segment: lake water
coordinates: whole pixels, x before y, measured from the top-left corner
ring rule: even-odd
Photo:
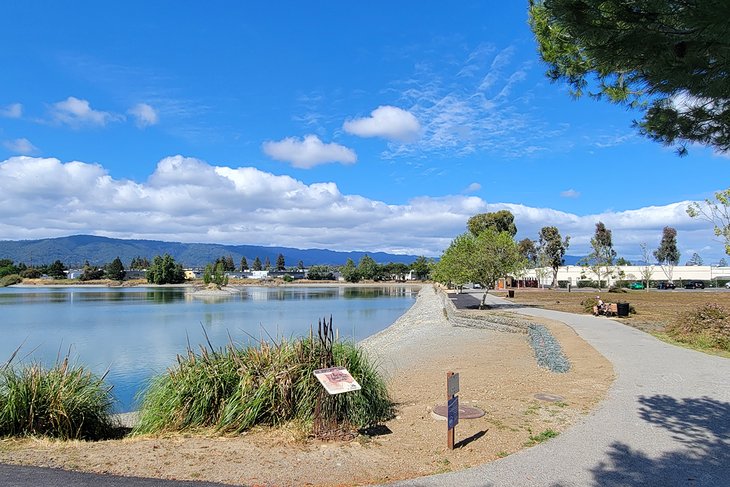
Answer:
[[[310,325],[316,330],[318,319],[331,316],[341,338],[360,340],[387,327],[412,306],[418,290],[407,287],[308,287],[248,287],[230,296],[196,297],[186,288],[102,288],[80,287],[26,288],[0,288],[0,365],[6,362],[17,348],[22,346],[14,362],[39,362],[49,365],[69,354],[72,360],[102,375],[108,368],[107,382],[114,386],[113,393],[119,403],[115,410],[122,412],[135,409],[135,395],[153,375],[158,374],[175,363],[176,355],[184,353],[188,342],[197,350],[197,345],[205,343],[203,328],[214,346],[227,345],[230,336],[236,344],[248,344],[255,338],[304,336],[309,333]]]

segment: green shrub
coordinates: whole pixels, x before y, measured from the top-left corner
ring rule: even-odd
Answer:
[[[681,342],[693,344],[703,348],[717,348],[723,350],[730,351],[730,311],[717,304],[709,303],[684,313],[674,322],[667,326],[666,331],[671,337]]]
[[[16,274],[10,274],[12,275],[7,275],[0,278],[0,287],[6,287],[12,285],[22,283],[23,279],[20,275]]]
[[[221,432],[240,432],[259,424],[274,425],[297,419],[311,428],[320,385],[313,373],[319,366],[319,342],[310,338],[302,338],[273,345],[263,341],[256,346],[241,348],[230,345],[221,349],[201,349],[200,354],[189,350],[185,356],[178,356],[178,364],[153,380],[143,395],[139,423],[133,433],[140,434],[179,431],[201,427],[212,427]],[[357,428],[375,425],[393,416],[394,405],[389,396],[384,382],[366,355],[352,343],[336,342],[333,348],[334,365],[346,367],[361,385],[363,390],[326,397],[327,408],[333,408],[341,423]]]
[[[98,377],[80,366],[69,366],[67,357],[61,364],[56,364],[52,369],[46,369],[38,364],[31,364],[17,368],[9,364],[0,370],[0,436],[23,436],[38,435],[64,439],[82,439],[95,440],[109,437],[114,430],[111,414],[113,399],[110,392],[111,388],[104,383],[104,377]]]

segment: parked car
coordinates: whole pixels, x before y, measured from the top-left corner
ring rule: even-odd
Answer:
[[[662,281],[664,282],[659,282],[657,285],[657,289],[676,289],[676,285],[673,282],[669,281]]]
[[[629,289],[640,290],[644,289],[644,284],[641,282],[633,282],[628,285]]]
[[[692,281],[688,281],[684,284],[685,289],[704,289],[705,287],[704,282],[699,280],[690,280]]]

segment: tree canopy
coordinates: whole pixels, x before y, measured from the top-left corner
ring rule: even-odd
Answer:
[[[724,0],[530,0],[529,21],[536,38],[542,58],[549,66],[547,76],[553,81],[562,81],[568,84],[574,97],[579,97],[586,93],[592,98],[603,99],[643,112],[643,118],[635,123],[641,134],[666,145],[678,145],[678,153],[686,154],[686,143],[698,143],[714,147],[723,152],[730,149],[730,2]]]
[[[174,258],[168,254],[164,254],[164,256],[155,256],[147,271],[146,275],[148,282],[155,284],[175,284],[184,282],[185,278],[184,270],[180,264],[175,262]]]
[[[730,255],[730,189],[715,193],[715,201],[706,198],[703,206],[696,202],[689,205],[687,212],[691,217],[704,219],[713,225],[715,235],[722,238],[724,242],[726,254]]]
[[[473,235],[477,236],[487,229],[492,229],[497,232],[507,232],[512,237],[516,236],[517,230],[514,220],[514,216],[509,210],[502,210],[495,212],[482,213],[473,216],[468,220],[467,225],[468,229]]]
[[[126,275],[126,272],[123,265],[121,259],[117,256],[113,261],[108,264],[105,269],[106,274],[109,279],[120,281],[124,279]]]
[[[598,287],[601,289],[603,277],[608,278],[612,273],[616,252],[613,247],[611,230],[607,229],[604,223],[599,221],[595,227],[594,237],[592,237],[590,242],[592,250],[590,254],[583,259],[583,263],[588,265],[598,278]]]
[[[539,239],[538,250],[540,257],[540,261],[549,267],[553,270],[553,278],[552,287],[558,287],[557,276],[559,267],[564,264],[564,256],[569,246],[570,238],[568,235],[563,240],[557,227],[551,226],[546,226],[541,229],[539,233]]]

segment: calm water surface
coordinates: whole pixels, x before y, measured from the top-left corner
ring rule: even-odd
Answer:
[[[412,305],[418,290],[407,287],[287,287],[283,288],[249,287],[232,296],[194,297],[187,288],[91,288],[87,287],[31,288],[0,288],[0,365],[22,344],[17,361],[50,364],[70,353],[72,359],[100,374],[109,369],[107,381],[114,386],[113,392],[118,401],[117,411],[127,411],[135,408],[134,396],[150,377],[163,371],[175,362],[176,355],[185,352],[188,341],[194,346],[205,342],[204,329],[214,346],[227,345],[230,336],[236,344],[247,344],[254,338],[273,336],[301,336],[309,333],[310,324],[316,328],[318,319],[331,315],[341,337],[360,340],[387,327]]]

